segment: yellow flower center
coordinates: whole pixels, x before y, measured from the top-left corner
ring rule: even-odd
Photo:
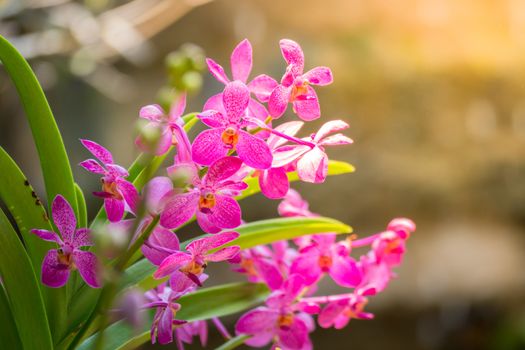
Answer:
[[[237,130],[231,127],[227,127],[222,133],[221,138],[223,143],[229,148],[233,149],[236,145],[238,142],[238,135]]]
[[[213,193],[208,193],[204,194],[201,194],[200,198],[199,199],[199,208],[201,211],[205,211],[210,209],[214,207],[216,203],[216,199]]]
[[[117,183],[115,182],[105,182],[102,178],[102,188],[103,192],[105,192],[111,194],[112,198],[120,200],[124,199],[123,198],[121,194],[120,194],[117,188]]]

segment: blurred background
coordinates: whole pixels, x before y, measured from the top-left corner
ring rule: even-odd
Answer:
[[[331,66],[336,80],[332,85],[317,89],[322,107],[322,119],[308,126],[312,131],[329,118],[340,118],[349,122],[354,145],[329,151],[330,157],[350,162],[358,168],[355,174],[329,178],[323,186],[294,184],[310,202],[312,210],[350,223],[361,236],[381,231],[394,216],[407,216],[417,221],[418,229],[409,242],[405,263],[398,271],[399,277],[368,305],[377,318],[372,321],[352,321],[344,331],[317,330],[313,337],[315,349],[525,349],[525,126],[525,0],[373,0],[275,1],[253,0],[77,0],[0,0],[0,31],[29,59],[45,90],[74,165],[89,156],[77,140],[88,137],[110,148],[120,164],[129,165],[138,153],[133,146],[138,109],[143,105],[166,99],[166,86],[183,83],[197,91],[191,98],[187,111],[198,111],[206,99],[222,87],[205,71],[201,80],[197,70],[186,77],[172,77],[182,54],[200,60],[202,55],[214,58],[229,71],[229,54],[242,38],[249,38],[254,48],[254,68],[252,76],[265,72],[279,79],[285,67],[277,43],[282,37],[299,41],[306,54],[306,69],[319,65]],[[0,74],[0,144],[14,156],[39,192],[43,193],[37,156],[14,88],[3,70]],[[245,220],[275,217],[277,203],[258,196],[242,202]],[[76,166],[73,175],[86,191],[98,190],[99,181]],[[89,198],[90,213],[94,213],[100,203],[94,198]],[[213,330],[210,349],[221,341]],[[205,49],[205,54],[192,46],[180,46],[190,42]]]

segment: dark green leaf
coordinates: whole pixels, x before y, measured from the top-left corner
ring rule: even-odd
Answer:
[[[70,165],[61,135],[43,91],[37,79],[26,60],[19,53],[4,37],[0,36],[0,59],[17,89],[21,102],[24,107],[38,153],[45,184],[49,207],[56,195],[61,194],[66,198],[78,214],[73,177]]]
[[[216,348],[215,350],[231,350],[236,348],[242,345],[246,340],[250,338],[250,336],[248,335],[240,335],[230,339],[222,345]]]
[[[19,337],[14,318],[13,318],[11,310],[8,299],[2,286],[0,284],[0,343],[4,349],[22,349],[22,344]]]
[[[2,280],[11,308],[13,317],[15,321],[19,336],[25,350],[42,349],[53,349],[52,340],[43,300],[34,270],[21,242],[4,213],[0,209],[0,245],[2,248],[2,254],[0,254],[0,273]]]
[[[14,218],[36,273],[40,274],[40,267],[44,257],[48,250],[54,247],[53,243],[45,242],[30,232],[31,229],[36,228],[51,230],[53,229],[43,206],[40,204],[36,194],[23,173],[16,164],[5,151],[4,149],[0,147],[0,191],[0,198],[5,204],[8,210]],[[54,339],[56,340],[60,333],[65,322],[66,312],[66,292],[64,288],[56,289],[47,287],[40,285],[46,306],[47,314]]]

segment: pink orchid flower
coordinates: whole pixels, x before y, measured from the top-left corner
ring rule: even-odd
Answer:
[[[192,344],[195,336],[199,337],[200,343],[202,347],[206,347],[207,342],[208,338],[208,326],[206,320],[200,320],[198,321],[189,322],[177,328],[176,328],[175,332],[177,340],[177,345],[179,350],[184,350],[184,343],[188,344]],[[225,339],[229,339],[232,337],[229,333],[226,328],[218,318],[212,318],[212,321],[218,330]]]
[[[307,138],[301,140],[297,139],[291,139],[298,144],[292,145],[286,145],[279,148],[273,153],[274,157],[272,167],[284,166],[288,164],[294,163],[299,177],[303,181],[314,183],[321,183],[326,179],[328,168],[328,157],[325,152],[324,147],[338,145],[351,144],[353,141],[349,138],[339,133],[334,135],[328,136],[331,133],[345,129],[349,127],[347,123],[341,120],[334,120],[326,123],[314,134]]]
[[[319,311],[319,308],[311,305],[308,306],[296,301],[305,287],[302,277],[298,275],[292,275],[283,285],[281,289],[273,292],[266,302],[266,306],[259,307],[248,312],[241,316],[236,324],[235,329],[237,335],[246,334],[252,336],[244,343],[254,347],[262,347],[274,340],[274,348],[280,348],[284,350],[307,350],[312,348],[311,342],[308,334],[314,330],[315,325],[310,315],[302,311],[306,309],[310,313],[315,313]]]
[[[97,259],[94,253],[82,250],[78,248],[93,245],[89,237],[89,230],[85,228],[76,229],[77,221],[72,208],[65,198],[57,194],[52,204],[52,213],[53,221],[60,233],[60,237],[57,233],[51,231],[40,229],[32,229],[31,232],[46,241],[54,242],[58,244],[59,248],[49,250],[42,263],[42,283],[53,288],[59,288],[66,284],[72,270],[78,269],[81,276],[88,285],[94,288],[100,288],[100,283],[97,276]]]
[[[190,143],[186,134],[183,128],[184,122],[181,117],[186,107],[186,94],[181,94],[172,104],[168,114],[158,105],[148,105],[141,108],[139,114],[140,118],[146,119],[148,122],[144,129],[160,130],[160,136],[155,150],[151,150],[146,141],[140,136],[135,141],[136,145],[144,152],[150,152],[159,155],[165,154],[169,150],[171,146],[178,146],[178,153],[182,156],[189,155],[185,157],[189,161],[190,147]]]
[[[219,106],[220,110],[209,109],[199,115],[201,121],[212,128],[201,132],[195,139],[192,146],[192,157],[195,162],[202,165],[209,165],[218,159],[224,157],[231,151],[235,150],[240,158],[249,166],[256,169],[266,169],[270,167],[272,163],[272,154],[267,144],[261,139],[241,129],[249,124],[242,119],[244,113],[249,103],[250,98],[248,88],[241,82],[237,80],[227,84],[222,94],[222,106]]]
[[[216,161],[210,166],[206,175],[201,180],[197,175],[193,176],[192,188],[188,192],[182,193],[168,194],[165,203],[164,209],[161,214],[160,220],[161,226],[171,229],[178,227],[189,220],[195,213],[199,225],[207,233],[217,233],[222,229],[235,228],[241,224],[241,208],[233,197],[237,195],[247,187],[247,183],[229,180],[240,168],[243,162],[237,157],[224,157]]]
[[[311,285],[317,282],[324,273],[328,274],[338,284],[344,287],[355,287],[360,283],[362,278],[361,273],[354,259],[349,256],[350,252],[349,246],[343,242],[336,242],[336,234],[321,234],[312,236],[312,243],[304,247],[300,250],[300,254],[293,262],[289,272],[299,274],[303,276],[306,284]]]
[[[89,159],[78,164],[90,172],[103,175],[101,180],[102,184],[102,191],[93,194],[104,199],[104,204],[108,219],[112,222],[116,222],[121,220],[126,210],[134,214],[137,206],[138,193],[134,185],[125,179],[128,175],[127,171],[119,165],[114,164],[112,154],[106,149],[100,145],[92,141],[86,140],[81,140],[81,142],[100,162],[93,159]]]
[[[287,193],[285,197],[278,206],[278,212],[280,216],[287,217],[303,216],[304,217],[314,217],[319,215],[314,213],[309,210],[309,203],[301,197],[301,196],[295,189],[290,189]]]
[[[289,181],[287,175],[287,170],[285,166],[274,167],[273,165],[268,169],[260,170],[254,175],[258,175],[259,184],[262,192],[265,196],[271,199],[279,199],[284,197],[287,193],[289,189]],[[274,130],[282,134],[292,137],[300,130],[304,123],[302,122],[292,121],[277,126]],[[285,144],[287,140],[275,134],[270,134],[267,140],[268,147],[273,152],[281,146]]]
[[[230,263],[237,264],[238,266],[232,270],[246,275],[249,281],[253,283],[262,282],[266,283],[272,291],[281,287],[284,280],[283,275],[279,268],[277,262],[274,258],[274,254],[269,247],[263,245],[249,249],[243,250],[235,257],[234,261],[230,260]]]
[[[318,322],[321,327],[326,328],[334,327],[336,329],[341,329],[345,327],[351,319],[357,319],[368,320],[373,319],[374,315],[363,310],[369,301],[363,294],[357,293],[353,293],[344,298],[329,302],[320,313],[318,318]]]
[[[406,248],[406,241],[410,236],[411,233],[415,231],[416,227],[414,223],[411,220],[403,218],[397,218],[390,222],[387,227],[387,231],[378,234],[372,244],[372,250],[378,263],[384,262],[386,264],[391,267],[397,266],[401,264]]]
[[[151,329],[151,343],[155,345],[157,338],[160,344],[167,344],[173,342],[173,326],[180,326],[187,322],[174,319],[181,306],[175,302],[180,297],[194,289],[194,284],[183,276],[175,280],[178,283],[167,285],[163,283],[156,288],[145,293],[145,297],[150,301],[142,307],[149,309],[157,308],[153,321]]]
[[[310,85],[316,85],[323,86],[332,83],[333,79],[331,70],[326,67],[316,67],[309,71],[303,74],[304,70],[304,54],[298,43],[288,39],[282,39],[280,43],[281,52],[288,65],[286,72],[282,78],[280,83],[271,93],[268,103],[268,108],[271,116],[277,118],[283,115],[286,110],[288,103],[292,103],[294,112],[303,120],[308,121],[316,119],[320,117],[320,108],[318,98],[315,91]]]
[[[195,240],[186,247],[187,252],[179,251],[173,251],[169,256],[164,259],[153,276],[158,279],[172,274],[177,271],[182,272],[198,285],[201,285],[198,276],[202,274],[204,270],[207,266],[207,262],[217,262],[227,260],[233,258],[241,249],[237,246],[228,246],[211,253],[209,252],[235,240],[240,235],[236,232],[223,232],[218,234]]]
[[[236,46],[231,55],[231,68],[233,80],[238,80],[247,85],[249,89],[260,101],[264,102],[268,101],[271,93],[278,84],[275,80],[267,75],[262,74],[254,78],[251,82],[247,83],[247,81],[252,69],[252,47],[250,41],[245,39]],[[208,57],[206,60],[210,73],[220,82],[226,85],[231,82],[225,72],[223,67]],[[269,116],[266,108],[255,100],[250,98],[246,113],[260,120],[264,120]],[[220,99],[220,94],[212,97],[208,103],[214,103],[212,99]]]

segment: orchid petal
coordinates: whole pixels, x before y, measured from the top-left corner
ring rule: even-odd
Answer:
[[[278,85],[272,92],[269,98],[268,103],[268,109],[271,116],[276,119],[283,115],[286,110],[288,104],[290,100],[291,88],[282,85]]]
[[[256,169],[267,169],[271,167],[272,163],[272,154],[267,144],[262,140],[242,130],[238,130],[238,143],[236,147],[237,153],[242,160],[249,166]]]
[[[160,344],[167,344],[173,342],[173,312],[170,307],[166,307],[162,312],[157,327],[157,337]]]
[[[282,167],[278,168],[272,168],[262,171],[259,177],[259,185],[263,194],[267,197],[271,199],[278,199],[284,197],[288,191],[289,187],[289,183],[288,178],[286,173]]]
[[[93,246],[93,243],[90,237],[90,230],[87,228],[81,228],[76,230],[72,243],[75,247]]]
[[[87,251],[83,251],[77,249],[73,251],[73,258],[75,265],[78,269],[81,276],[87,284],[93,288],[100,288],[100,283],[97,276],[97,272],[98,264],[97,259],[94,253]]]
[[[159,105],[155,104],[153,105],[148,105],[141,108],[139,112],[139,117],[145,119],[152,121],[157,123],[161,121],[165,118],[164,114],[164,110]]]
[[[62,238],[65,242],[69,242],[73,237],[77,224],[75,215],[73,209],[64,197],[58,194],[53,201],[52,206],[52,213],[53,221],[61,234]]]
[[[255,347],[261,347],[269,343],[275,335],[276,329],[276,323],[279,316],[279,311],[269,309],[265,307],[259,307],[246,313],[240,317],[235,326],[236,334],[248,334],[252,336],[245,341],[246,344]]]
[[[333,264],[330,269],[329,273],[333,280],[338,284],[344,287],[352,288],[358,286],[362,279],[362,274],[357,265],[353,259],[347,256],[334,255],[332,258]]]
[[[191,261],[193,260],[190,254],[183,252],[175,252],[167,257],[163,260],[158,268],[153,275],[154,278],[159,279],[169,275]]]
[[[324,182],[327,175],[328,167],[328,158],[326,154],[318,147],[314,147],[313,149],[306,153],[301,157],[297,163],[297,171],[299,178],[303,181],[314,183],[319,183]]]
[[[232,197],[216,194],[215,197],[215,206],[211,209],[211,213],[208,214],[208,218],[212,224],[216,225],[217,227],[230,229],[238,227],[241,223],[241,209],[238,203]]]
[[[141,250],[144,256],[151,262],[155,265],[160,265],[164,259],[171,255],[166,251],[171,251],[176,251],[180,249],[179,241],[177,235],[169,230],[164,228],[161,226],[157,226],[153,231],[146,244],[142,245]],[[153,248],[156,246],[161,247],[167,250],[160,250]]]
[[[209,165],[211,164],[220,158],[226,156],[229,150],[222,141],[222,134],[225,129],[223,128],[217,128],[215,129],[211,129],[201,132],[195,139],[192,146],[192,158],[194,162],[203,165]]]
[[[113,163],[113,159],[112,155],[107,149],[95,142],[88,140],[84,139],[80,139],[81,142],[84,146],[87,149],[98,159],[104,164],[109,164]]]
[[[213,234],[216,233],[220,232],[222,229],[211,222],[208,216],[209,214],[201,212],[200,210],[197,210],[196,216],[198,225],[204,232]]]
[[[250,43],[247,39],[242,40],[233,51],[231,57],[231,65],[232,75],[234,80],[239,80],[243,82],[246,82],[252,68],[252,47]]]
[[[315,133],[314,142],[318,142],[320,141],[328,135],[332,133],[346,129],[350,126],[345,122],[341,120],[332,120],[323,124],[316,134]]]
[[[295,317],[293,322],[289,328],[285,329],[279,328],[278,333],[279,338],[279,342],[287,349],[296,349],[301,350],[307,341],[308,339],[308,330],[304,322],[296,317]]]
[[[310,151],[312,149],[308,146],[304,145],[292,145],[288,146],[284,146],[280,147],[273,152],[273,158],[272,167],[275,168],[283,167],[295,161],[304,154]]]
[[[283,39],[279,41],[282,54],[286,62],[294,67],[294,73],[297,75],[302,74],[304,67],[304,54],[299,44],[294,41],[287,39]]]
[[[293,103],[293,107],[294,111],[302,120],[309,121],[319,118],[321,114],[320,109],[318,98],[314,90],[310,86],[306,86],[307,93],[304,95],[297,96]]]
[[[326,67],[315,67],[307,72],[301,77],[306,80],[311,84],[316,85],[323,86],[331,84],[333,81],[333,76],[330,68]]]
[[[278,84],[276,80],[269,76],[264,74],[261,74],[254,78],[248,85],[248,87],[252,93],[256,96],[259,101],[264,102],[268,101],[272,92],[277,86]]]
[[[188,244],[186,248],[189,251],[194,255],[203,254],[212,249],[220,247],[238,238],[239,234],[237,232],[229,231],[227,232],[223,232],[195,240]]]
[[[343,312],[345,308],[348,303],[348,299],[346,299],[333,302],[329,303],[320,313],[318,317],[318,321],[319,325],[323,328],[329,328],[333,326],[336,320]]]
[[[137,208],[139,196],[138,198],[138,192],[134,185],[131,182],[121,179],[117,181],[118,188],[123,197],[131,212],[131,213],[135,214]]]
[[[166,202],[164,209],[160,217],[160,224],[164,227],[170,229],[178,227],[189,220],[194,215],[198,205],[199,193],[195,192],[190,192],[188,193],[178,194],[174,196]]]
[[[69,266],[59,263],[58,254],[57,249],[53,249],[48,251],[42,263],[42,283],[49,287],[56,288],[62,287],[66,284],[70,274]]]
[[[216,252],[206,255],[206,260],[209,261],[214,262],[218,262],[226,260],[228,260],[234,257],[239,253],[240,249],[238,246],[230,246],[232,247],[227,247],[219,250]]]
[[[145,185],[143,190],[146,195],[145,201],[149,212],[157,214],[161,212],[163,206],[161,200],[165,195],[173,189],[173,183],[170,178],[166,177],[158,176],[153,178]]]
[[[217,80],[225,85],[229,83],[229,80],[225,73],[224,68],[213,60],[207,57],[206,61],[208,68],[210,72]]]
[[[284,134],[288,136],[295,136],[300,130],[304,126],[304,122],[298,121],[290,121],[292,122],[287,122],[277,126],[274,130]],[[285,144],[288,140],[272,133],[268,138],[267,142],[270,148],[274,149]]]
[[[329,136],[323,139],[319,144],[319,145],[324,146],[330,146],[341,145],[352,144],[353,140],[346,136],[342,134],[334,134],[336,135]]]
[[[96,161],[92,159],[88,159],[78,164],[88,171],[92,173],[101,174],[105,174],[106,170]]]
[[[207,186],[214,187],[217,183],[226,179],[234,175],[242,166],[243,162],[240,158],[236,157],[229,156],[221,158],[216,161],[210,166],[206,175],[205,182]]]
[[[40,238],[46,241],[52,242],[56,242],[58,244],[62,244],[62,241],[58,235],[54,232],[42,229],[32,229],[30,232],[36,235]]]
[[[176,99],[172,102],[169,114],[169,121],[172,122],[177,122],[177,121],[182,115],[186,107],[186,93],[180,93],[182,94],[178,95]]]
[[[121,220],[124,214],[125,208],[124,201],[122,200],[111,198],[105,198],[104,200],[104,204],[105,210],[107,214],[108,220],[111,222],[117,222]]]
[[[225,88],[222,95],[224,108],[225,108],[228,120],[232,123],[237,123],[239,119],[244,113],[249,104],[250,96],[249,90],[245,84],[237,80],[228,83]]]

